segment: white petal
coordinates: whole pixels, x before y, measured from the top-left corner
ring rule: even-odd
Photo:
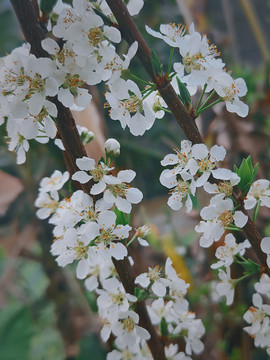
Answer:
[[[104,191],[106,187],[106,183],[102,180],[101,181],[93,185],[91,189],[90,194],[95,195],[99,194]]]
[[[79,279],[84,279],[87,275],[89,271],[89,264],[87,260],[85,259],[81,259],[78,264],[76,271],[76,277]]]
[[[119,171],[119,174],[118,172],[117,177],[121,179],[123,183],[124,182],[129,183],[135,178],[136,174],[136,172],[132,170],[121,170],[123,171]]]
[[[244,214],[240,211],[236,211],[234,215],[233,216],[235,225],[241,228],[245,226],[248,220],[248,216]]]
[[[261,248],[264,253],[269,254],[270,254],[270,237],[264,237],[261,242]]]
[[[94,169],[95,162],[96,161],[92,159],[84,156],[84,157],[76,159],[76,164],[80,170],[83,170],[88,171]]]
[[[126,192],[126,198],[129,202],[133,204],[137,204],[142,200],[143,196],[142,192],[139,189],[135,188],[129,188]]]
[[[121,243],[112,243],[110,247],[110,252],[111,256],[118,260],[123,260],[125,256],[126,257],[128,253],[127,252],[127,248]]]
[[[81,184],[85,184],[86,183],[93,178],[91,177],[93,176],[89,176],[85,171],[79,171],[75,172],[72,176],[72,179],[81,183]]]
[[[211,171],[214,178],[219,179],[226,180],[230,180],[233,176],[234,173],[230,170],[223,168],[218,168],[220,169],[213,170]]]
[[[98,218],[98,224],[105,229],[107,229],[110,227],[114,228],[115,227],[116,217],[115,213],[111,211],[105,211],[101,212]]]
[[[208,150],[207,146],[204,144],[194,144],[192,148],[192,157],[194,157],[196,159],[203,159],[207,157],[209,153]]]
[[[129,201],[120,197],[117,197],[115,203],[118,209],[123,212],[129,214],[131,211],[132,207]]]

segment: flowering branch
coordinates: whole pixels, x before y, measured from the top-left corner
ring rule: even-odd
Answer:
[[[122,0],[107,0],[107,2],[119,24],[122,37],[130,44],[134,43],[134,41],[138,41],[138,50],[137,54],[142,64],[152,80],[156,83],[159,92],[169,107],[176,120],[188,138],[194,144],[203,142],[202,138],[196,125],[193,117],[186,109],[178,97],[170,82],[167,78],[166,74],[159,76],[153,72],[151,60],[151,51],[142,36],[140,32]]]
[[[58,130],[65,149],[65,161],[70,174],[73,175],[77,170],[76,159],[86,156],[86,152],[80,137],[73,117],[70,110],[63,106],[55,96],[52,100],[56,105],[58,112],[56,120]],[[37,57],[47,57],[47,54],[41,46],[41,41],[45,38],[46,32],[39,23],[32,5],[29,0],[22,1],[18,0],[10,0],[14,9],[26,40],[31,46],[31,52]],[[166,360],[163,345],[160,338],[157,334],[151,322],[144,303],[137,303],[136,310],[139,315],[141,326],[149,331],[151,337],[148,343],[150,350],[155,360]],[[134,281],[135,277],[128,259],[124,257],[124,260],[114,260],[114,264],[121,280],[126,291],[132,294],[134,293]],[[84,184],[77,183],[85,193],[89,193],[93,183],[90,181]]]
[[[203,143],[201,135],[194,121],[196,116],[194,114],[190,114],[181,102],[166,76],[167,75],[158,76],[154,74],[151,63],[151,51],[142,36],[133,19],[130,15],[123,1],[121,0],[106,0],[109,6],[118,22],[122,36],[131,45],[134,41],[138,41],[138,51],[137,55],[145,69],[151,78],[156,84],[160,94],[161,95],[188,139],[194,144]],[[260,245],[262,239],[251,219],[249,217],[247,222],[243,229],[243,232],[250,242],[256,254],[264,269],[267,269],[266,256],[261,250]],[[246,212],[243,207],[242,211]]]

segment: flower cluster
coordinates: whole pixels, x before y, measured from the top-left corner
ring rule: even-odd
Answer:
[[[66,107],[76,110],[81,110],[88,106],[92,97],[84,86],[97,84],[109,80],[111,84],[119,78],[122,71],[128,68],[131,58],[135,55],[137,48],[137,43],[133,44],[123,61],[117,53],[113,43],[119,43],[121,39],[120,31],[115,27],[106,25],[100,16],[96,14],[95,9],[102,10],[109,16],[111,15],[108,7],[105,1],[100,1],[93,3],[86,1],[74,0],[72,7],[63,3],[55,8],[58,18],[57,23],[52,28],[52,33],[58,41],[48,37],[40,43],[51,58],[37,58],[30,53],[30,45],[28,44],[16,49],[12,53],[1,60],[0,81],[1,92],[0,125],[6,120],[6,125],[9,139],[9,150],[17,152],[17,164],[24,163],[26,158],[25,154],[29,149],[29,140],[34,139],[42,143],[48,142],[50,138],[55,138],[57,131],[55,121],[58,112],[52,98],[56,97]],[[130,0],[128,4],[129,11],[134,15],[138,13],[143,5],[143,1]]]
[[[248,311],[244,315],[244,320],[251,325],[244,328],[244,329],[248,334],[254,338],[254,343],[256,347],[265,348],[269,356],[270,354],[270,305],[264,304],[263,301],[262,295],[268,299],[269,302],[270,298],[270,279],[267,274],[263,274],[258,282],[254,286],[256,291],[252,298],[254,306],[251,306]]]
[[[214,91],[220,97],[220,101],[224,101],[228,112],[236,112],[239,116],[244,117],[248,115],[248,105],[244,104],[239,98],[245,95],[247,91],[246,83],[242,78],[234,79],[224,68],[225,65],[219,57],[220,53],[217,50],[215,45],[210,45],[207,37],[195,31],[193,23],[190,27],[188,33],[183,25],[172,24],[162,24],[160,27],[160,32],[154,31],[146,26],[147,32],[153,36],[161,39],[173,48],[177,48],[182,58],[182,61],[174,64],[174,69],[178,78],[189,87],[195,88],[195,92],[199,86],[207,92]]]
[[[168,205],[174,210],[180,210],[184,201],[188,212],[190,212],[192,208],[192,204],[191,195],[194,196],[197,188],[204,186],[206,191],[212,193],[223,193],[223,196],[228,195],[234,185],[240,180],[238,176],[229,170],[220,168],[216,169],[217,163],[225,158],[226,152],[223,146],[213,146],[209,151],[206,145],[202,144],[193,144],[187,140],[182,140],[180,149],[175,149],[176,154],[167,154],[161,162],[162,166],[174,165],[172,169],[166,169],[161,173],[160,180],[161,184],[170,189],[171,194],[168,200]],[[215,179],[219,179],[226,181],[221,185],[213,185],[207,182],[207,181],[211,174]]]
[[[259,203],[262,206],[270,207],[270,183],[268,180],[264,179],[259,179],[252,184],[244,202],[245,207],[247,210],[252,209]]]
[[[165,275],[163,278],[161,268],[157,266],[153,268],[149,268],[149,272],[140,274],[135,280],[135,282],[145,289],[145,293],[153,294],[157,299],[147,306],[151,320],[154,325],[159,325],[162,335],[170,336],[174,337],[178,336],[184,338],[186,344],[185,351],[187,355],[191,355],[193,353],[198,354],[202,352],[204,347],[201,338],[204,334],[205,330],[201,320],[195,318],[195,314],[188,310],[189,305],[187,300],[185,298],[189,284],[179,277],[172,265],[172,260],[168,258],[165,265]],[[178,359],[186,359],[186,355],[181,352],[175,357]],[[163,331],[161,323],[166,324],[166,333],[163,333]]]

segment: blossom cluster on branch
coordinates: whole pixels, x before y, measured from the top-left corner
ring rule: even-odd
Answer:
[[[210,107],[223,102],[228,110],[245,118],[249,107],[239,99],[248,92],[243,78],[234,79],[226,70],[214,44],[210,45],[207,37],[196,32],[193,23],[188,30],[182,25],[162,24],[159,32],[146,27],[147,33],[166,42],[172,48],[166,75],[154,49],[151,54],[151,63],[156,83],[139,78],[129,70],[130,62],[140,48],[140,39],[135,39],[126,54],[119,56],[115,44],[121,43],[121,28],[109,6],[111,1],[73,0],[72,7],[59,1],[54,10],[57,16],[50,19],[48,37],[40,42],[48,57],[38,57],[31,53],[31,44],[25,44],[1,60],[0,79],[1,94],[0,125],[5,124],[10,141],[9,150],[17,152],[17,164],[25,162],[30,140],[34,139],[45,144],[52,138],[62,150],[67,152],[61,137],[61,126],[56,122],[60,115],[56,103],[77,112],[87,107],[93,98],[86,87],[104,82],[107,87],[104,107],[109,109],[110,119],[119,121],[123,129],[127,127],[133,136],[142,135],[154,125],[155,120],[173,112],[169,103],[162,98],[158,79],[164,79],[171,84],[185,112],[192,120]],[[116,266],[117,262],[129,258],[128,266],[132,267],[133,261],[127,249],[136,239],[140,246],[149,246],[146,237],[150,229],[146,224],[135,230],[130,221],[131,206],[141,202],[143,195],[140,190],[130,185],[136,174],[133,170],[116,171],[113,160],[120,155],[120,145],[116,139],[108,139],[105,144],[106,157],[96,161],[88,156],[75,157],[72,173],[55,171],[50,177],[42,178],[36,203],[37,215],[40,219],[47,219],[54,226],[51,252],[61,268],[76,261],[76,277],[85,281],[85,288],[95,292],[99,315],[103,325],[100,335],[105,342],[112,337],[116,348],[107,354],[107,360],[130,359],[159,359],[190,360],[191,353],[200,354],[204,347],[202,340],[205,330],[203,323],[190,311],[186,295],[189,286],[174,269],[171,259],[167,258],[164,270],[158,265],[130,280],[132,291],[128,291]],[[249,222],[247,211],[253,209],[254,224],[261,206],[270,207],[270,188],[268,179],[255,180],[257,172],[250,159],[244,159],[240,167],[233,170],[217,167],[225,159],[226,149],[215,144],[210,150],[204,143],[195,143],[189,140],[182,140],[175,153],[166,155],[160,165],[168,167],[160,175],[160,183],[171,190],[167,205],[177,211],[185,204],[188,214],[192,209],[198,187],[215,196],[200,212],[201,220],[194,230],[201,235],[199,243],[205,249],[225,236],[224,243],[216,249],[217,262],[210,267],[218,270],[219,282],[215,287],[220,296],[225,296],[227,305],[233,304],[235,285],[244,278],[263,272],[260,282],[254,284],[257,293],[253,295],[253,306],[243,317],[250,325],[244,329],[255,338],[255,346],[264,348],[269,352],[270,327],[269,322],[269,305],[263,303],[262,295],[269,298],[269,282],[270,246],[269,238],[265,237],[256,247],[265,263],[259,264],[243,257],[247,248],[254,247],[253,237],[239,243],[232,232],[242,231]],[[231,267],[235,262],[249,269],[241,278],[231,279]],[[144,1],[130,0],[126,6],[131,15],[139,14]],[[86,129],[78,128],[82,145],[93,139],[93,134]],[[151,342],[153,335],[163,344],[159,355],[154,346]],[[82,184],[89,184],[89,193],[81,190],[70,191],[74,183],[83,189]],[[199,89],[202,93],[196,107],[191,98]],[[181,338],[186,345],[181,349],[172,341]],[[179,51],[179,62],[172,63],[175,48]],[[142,318],[149,316],[150,322],[147,329]],[[74,129],[69,128],[68,135],[72,143]],[[138,308],[142,302],[148,310],[144,313]]]

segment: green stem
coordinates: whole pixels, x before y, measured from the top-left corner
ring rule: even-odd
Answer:
[[[132,73],[131,72],[130,70],[125,70],[125,74],[126,72],[129,76],[130,77],[133,79],[138,81],[149,86],[153,85],[152,86],[155,84],[149,83],[149,81],[144,80],[138,77]]]
[[[237,279],[234,279],[235,284],[236,284],[241,281],[250,276],[254,274],[255,273],[248,273],[246,274],[241,277]]]
[[[163,110],[165,112],[172,114],[172,113],[169,109],[162,107],[161,110]]]
[[[198,110],[201,104],[203,97],[204,96],[207,85],[208,84],[205,84],[202,91],[199,101],[197,105],[196,110]]]
[[[171,46],[170,52],[169,65],[168,63],[167,77],[169,77],[171,69],[172,61],[174,52],[174,48],[172,47]]]
[[[202,105],[197,111],[199,111],[203,108],[205,107],[203,106],[207,106],[206,105],[214,95],[216,92],[217,91],[213,90],[208,97],[204,102]]]
[[[127,244],[126,247],[129,247],[132,243],[137,237],[136,233]]]
[[[260,201],[259,199],[255,207],[252,221],[254,222],[252,223],[255,223],[258,215],[261,203],[261,199]]]
[[[242,231],[242,229],[237,227],[229,226],[225,227],[224,228],[224,229],[232,231]]]
[[[197,116],[198,115],[204,111],[219,103],[223,101],[220,97],[219,99],[212,103],[207,106],[203,107],[203,106],[197,111],[196,112]]]
[[[143,100],[148,97],[151,93],[155,91],[155,90],[156,89],[152,88],[150,89],[149,90],[149,91],[145,93],[142,99]]]
[[[168,78],[168,80],[171,80],[177,73],[178,72],[174,72],[166,78]]]

